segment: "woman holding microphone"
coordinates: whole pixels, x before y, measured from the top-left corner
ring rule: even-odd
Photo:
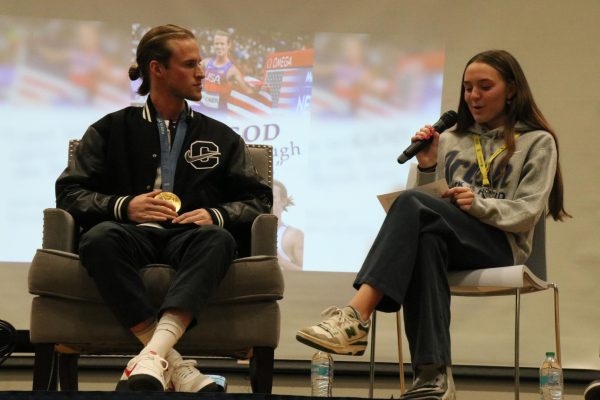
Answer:
[[[329,307],[323,314],[328,318],[316,325],[299,330],[296,338],[309,346],[336,354],[361,355],[366,348],[371,314],[375,309],[386,312],[396,312],[402,306],[414,373],[413,387],[403,395],[402,399],[455,399],[455,392],[451,374],[450,333],[450,292],[446,272],[451,270],[506,266],[525,262],[531,251],[533,232],[538,219],[550,215],[557,221],[569,216],[563,206],[563,187],[558,157],[557,137],[537,106],[520,65],[512,55],[502,49],[481,52],[469,60],[464,70],[455,129],[441,136],[428,124],[413,136],[412,141],[432,139],[431,144],[416,155],[418,162],[417,184],[421,185],[442,179],[446,180],[449,190],[440,198],[415,190],[407,190],[400,195],[390,209],[354,283],[357,292],[344,308]]]

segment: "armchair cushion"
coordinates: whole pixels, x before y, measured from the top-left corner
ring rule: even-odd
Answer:
[[[94,282],[89,276],[86,269],[80,264],[78,255],[62,251],[46,249],[39,249],[35,254],[29,276],[29,291],[33,294],[96,303],[104,303],[97,290]],[[276,256],[253,256],[234,260],[217,291],[209,303],[237,303],[261,301],[278,300],[283,297],[283,287]],[[158,302],[163,299],[175,273],[174,269],[166,265],[149,265],[140,271],[147,289],[150,293],[150,298]]]

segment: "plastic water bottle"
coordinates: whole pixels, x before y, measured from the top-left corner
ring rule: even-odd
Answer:
[[[311,362],[311,386],[312,390],[311,393],[313,397],[331,397],[332,393],[333,375],[333,359],[329,353],[321,351],[317,351],[313,356]]]
[[[542,400],[562,400],[563,396],[563,374],[562,369],[555,357],[555,352],[547,352],[546,357],[540,369],[540,394]]]

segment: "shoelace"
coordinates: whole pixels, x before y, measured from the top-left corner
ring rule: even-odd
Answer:
[[[330,317],[318,324],[322,328],[328,332],[333,336],[335,336],[334,330],[338,330],[337,326],[346,322],[347,324],[347,317],[340,308],[334,306],[330,306],[321,313],[321,317]]]
[[[343,311],[339,307],[331,306],[321,312],[321,316],[324,317],[331,317],[338,316],[341,320],[343,316]]]
[[[168,361],[161,357],[155,354],[148,353],[146,354],[140,355],[140,358],[138,362],[140,362],[144,359],[151,359],[154,363],[158,364],[165,372],[168,369],[169,365]]]

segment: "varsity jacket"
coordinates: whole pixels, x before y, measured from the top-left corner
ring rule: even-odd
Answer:
[[[143,107],[131,106],[107,115],[88,128],[67,167],[57,180],[55,188],[58,207],[69,212],[84,229],[88,229],[98,223],[109,220],[127,222],[127,206],[134,196],[152,191],[160,165],[161,151],[159,133],[155,109],[149,99]],[[257,174],[243,139],[226,125],[188,108],[186,115],[187,128],[181,151],[178,155],[172,191],[180,197],[182,205],[179,214],[196,209],[203,208],[209,212],[215,224],[233,230],[239,225],[251,223],[258,214],[270,212],[272,204],[272,190]]]
[[[515,263],[520,264],[525,262],[531,252],[533,232],[538,219],[545,216],[549,195],[552,188],[557,165],[557,148],[554,138],[546,131],[534,130],[518,122],[515,129],[519,135],[516,139],[516,148],[503,175],[495,168],[503,157],[504,153],[495,158],[490,169],[491,190],[485,190],[477,160],[473,138],[474,134],[480,137],[483,154],[486,160],[503,144],[502,127],[490,131],[475,123],[466,133],[448,132],[441,135],[435,172],[418,172],[417,177],[417,185],[423,184],[439,179],[445,179],[450,187],[467,186],[475,193],[473,204],[467,212],[481,221],[505,231],[511,247]]]

